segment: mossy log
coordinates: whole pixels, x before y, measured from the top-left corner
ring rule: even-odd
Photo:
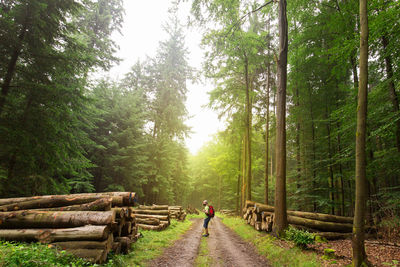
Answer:
[[[0,229],[0,239],[12,241],[39,241],[43,243],[48,243],[60,241],[99,240],[106,240],[110,234],[110,230],[108,226],[104,225],[100,226],[96,225],[84,225],[86,226],[72,228],[50,229]]]
[[[333,232],[348,233],[352,232],[353,225],[351,224],[340,223],[326,222],[322,221],[303,218],[295,216],[288,215],[287,217],[289,225],[290,224],[294,224],[303,226],[321,231],[326,232]]]
[[[166,228],[166,224],[154,225],[138,224],[138,226],[140,229],[147,230],[160,231],[165,229]]]
[[[113,206],[133,206],[136,199],[136,194],[133,192],[104,192],[100,193],[82,193],[78,194],[58,195],[52,195],[36,196],[28,197],[12,198],[8,198],[0,199],[0,206],[11,204],[41,199],[67,198],[96,198],[92,200],[95,200],[100,198],[109,197],[113,197],[113,203],[112,201]],[[70,205],[72,204],[67,204]]]
[[[0,212],[0,229],[29,228],[60,228],[77,227],[87,225],[111,225],[111,223],[115,221],[115,211],[106,211],[102,212],[96,211],[47,211],[25,210],[24,211],[4,212]]]

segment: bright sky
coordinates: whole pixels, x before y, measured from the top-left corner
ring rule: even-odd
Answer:
[[[168,10],[171,6],[172,1],[164,0],[124,0],[125,13],[125,19],[122,31],[123,37],[119,34],[115,34],[113,38],[121,48],[116,55],[123,60],[119,66],[114,67],[111,71],[112,78],[122,78],[125,73],[129,72],[131,66],[139,59],[144,60],[147,55],[151,57],[155,55],[158,47],[159,41],[165,40],[167,37],[162,28],[163,23],[168,20]],[[212,89],[210,85],[198,84],[189,84],[186,107],[191,118],[185,123],[192,128],[192,134],[186,141],[187,146],[192,154],[195,154],[204,143],[211,139],[211,135],[222,129],[223,125],[218,119],[216,114],[202,106],[208,103],[208,98],[207,91]],[[189,58],[189,64],[200,71],[203,53],[199,46],[201,37],[198,29],[188,29],[184,27],[186,35],[186,45],[190,53]],[[179,14],[182,25],[186,23],[186,19],[189,14],[189,7],[188,3],[179,4]]]

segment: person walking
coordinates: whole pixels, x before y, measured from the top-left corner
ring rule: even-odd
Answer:
[[[203,229],[204,227],[204,232],[203,237],[208,237],[209,235],[208,229],[208,225],[211,219],[214,215],[214,212],[213,207],[208,205],[208,202],[209,201],[205,200],[203,202],[203,212],[205,213],[206,217],[204,220]]]

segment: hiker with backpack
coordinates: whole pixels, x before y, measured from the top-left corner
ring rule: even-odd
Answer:
[[[204,225],[203,223],[204,231],[203,237],[208,237],[209,235],[208,229],[208,225],[211,219],[214,217],[215,213],[213,206],[209,205],[207,200],[204,200],[203,203],[203,212],[205,213],[206,217],[204,220]]]

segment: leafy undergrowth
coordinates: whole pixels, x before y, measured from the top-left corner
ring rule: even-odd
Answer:
[[[64,266],[92,266],[92,264],[88,263],[81,259],[76,257],[69,254],[64,251],[59,251],[53,248],[49,248],[45,245],[36,243],[30,243],[32,244],[24,243],[10,242],[0,241],[0,266],[16,267],[17,266],[31,267]]]
[[[220,216],[223,223],[233,230],[246,241],[254,244],[260,254],[266,257],[272,266],[291,266],[306,267],[321,266],[315,253],[305,253],[299,248],[287,246],[283,246],[284,241],[280,241],[268,234],[256,231],[242,219],[238,217],[232,217]]]
[[[132,252],[127,255],[117,255],[112,258],[116,266],[146,266],[146,263],[156,258],[162,254],[164,249],[170,246],[173,242],[177,240],[189,229],[192,224],[191,218],[196,217],[192,215],[188,215],[185,221],[181,222],[175,220],[171,220],[170,226],[165,230],[160,232],[154,231],[139,231],[144,235],[137,242],[132,245]]]

